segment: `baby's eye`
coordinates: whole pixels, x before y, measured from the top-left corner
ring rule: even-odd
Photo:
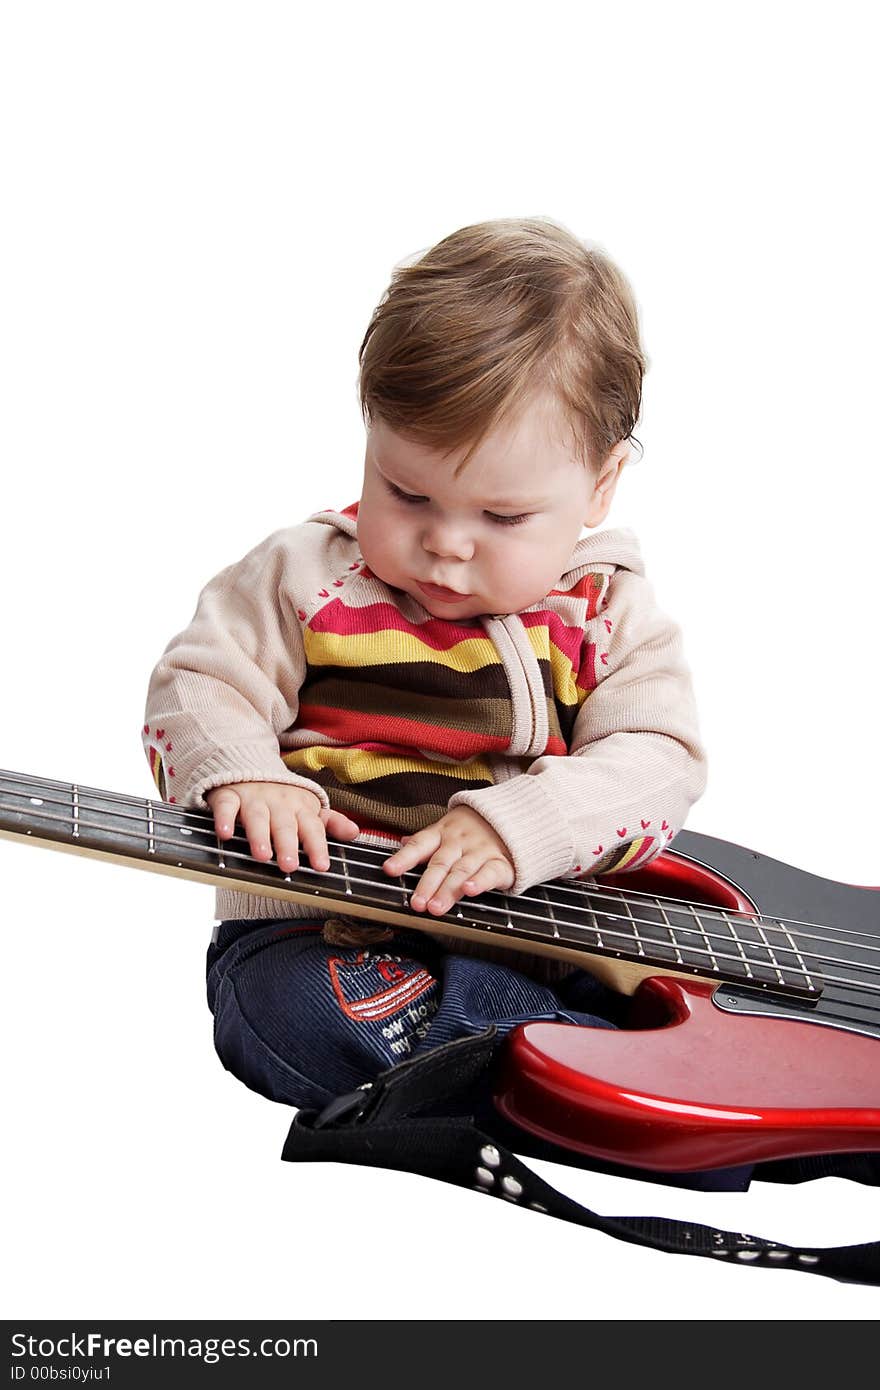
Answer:
[[[497,523],[507,525],[517,525],[529,520],[532,514],[523,514],[508,516],[487,512],[487,516]]]
[[[403,491],[390,481],[385,479],[386,486],[394,497],[403,502],[413,504],[417,504],[428,500],[427,498],[416,495],[409,494]]]

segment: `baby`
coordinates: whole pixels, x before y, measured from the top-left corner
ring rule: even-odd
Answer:
[[[705,785],[705,764],[678,629],[655,605],[633,533],[622,529],[582,536],[606,520],[639,414],[644,360],[632,291],[610,259],[550,220],[503,220],[465,227],[394,273],[360,349],[360,402],[368,433],[360,501],[277,532],[206,585],[190,626],[171,641],[152,675],[145,718],[144,744],[162,797],[211,812],[221,842],[242,827],[254,858],[291,873],[303,858],[317,872],[329,869],[328,838],[381,849],[389,878],[416,869],[411,912],[440,918],[462,899],[494,889],[517,895],[548,880],[639,868],[665,848]],[[443,931],[365,929],[293,902],[221,890],[207,972],[217,1048],[225,1065],[262,1094],[297,1105],[322,1104],[411,1053],[495,1023],[500,1036],[526,1018],[555,1018],[596,1026],[615,1026],[616,998],[582,971],[523,953],[444,945]]]

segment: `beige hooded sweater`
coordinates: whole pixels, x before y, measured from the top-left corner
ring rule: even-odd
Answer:
[[[392,847],[405,835],[438,819],[448,807],[465,804],[480,813],[504,841],[515,868],[514,895],[549,879],[623,871],[642,866],[667,846],[705,785],[705,767],[691,686],[678,629],[656,606],[633,532],[618,529],[590,534],[577,542],[566,572],[545,598],[522,612],[449,621],[431,616],[414,598],[373,576],[358,551],[357,503],[341,512],[321,511],[299,525],[276,532],[204,587],[191,623],[171,641],[151,675],[142,740],[162,798],[206,810],[205,792],[224,783],[262,779],[306,787],[361,826],[360,843]],[[328,916],[295,903],[220,889],[215,910],[219,919]]]

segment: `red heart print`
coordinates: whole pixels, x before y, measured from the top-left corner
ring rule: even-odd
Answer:
[[[641,819],[641,827],[644,829],[648,828],[652,821]]]

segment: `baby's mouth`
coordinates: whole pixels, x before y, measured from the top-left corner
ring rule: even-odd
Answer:
[[[453,602],[468,598],[469,594],[459,592],[442,586],[416,581],[419,588],[429,597],[442,601],[446,601]]]

